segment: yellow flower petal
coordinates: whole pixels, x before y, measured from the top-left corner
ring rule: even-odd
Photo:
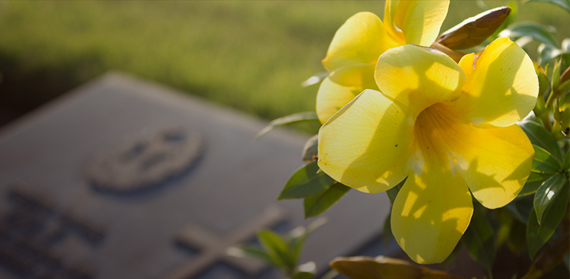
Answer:
[[[392,102],[378,91],[366,90],[330,118],[321,128],[319,132],[319,157],[318,164],[321,169],[335,180],[364,192],[376,193],[390,189],[405,178],[409,171],[409,160],[412,156],[414,148],[413,143],[413,122],[411,111]]]
[[[318,116],[321,123],[325,123],[330,117],[359,94],[365,89],[378,89],[373,78],[374,74],[374,66],[370,64],[362,63],[342,67],[336,70],[327,78],[322,82],[317,93],[316,110]]]
[[[457,129],[458,134],[451,147],[453,151],[457,153],[457,162],[458,170],[467,182],[474,196],[483,206],[492,209],[504,206],[513,200],[518,194],[524,185],[530,173],[534,156],[534,151],[530,142],[520,127],[515,124],[513,126],[482,129],[462,124],[461,133]]]
[[[429,51],[413,45],[405,45],[400,47],[389,50],[382,54],[376,65],[375,78],[378,87],[383,94],[401,104],[410,107],[417,115],[424,109],[436,103],[455,99],[460,95],[465,77],[460,67],[450,58],[446,55],[435,51]]]
[[[436,164],[453,166],[463,177],[476,199],[487,208],[497,208],[506,205],[516,197],[529,176],[534,156],[534,150],[530,142],[520,127],[516,125],[505,127],[478,128],[469,123],[461,123],[457,121],[455,115],[449,111],[452,106],[447,103],[441,103],[428,108],[418,116],[415,127],[415,139],[424,156],[418,161],[429,165],[434,158],[441,158]],[[421,171],[422,167],[415,167],[415,172]]]
[[[531,60],[521,48],[507,38],[500,38],[487,46],[479,56],[472,54],[464,56],[459,63],[466,75],[466,81],[463,89],[464,93],[455,103],[458,114],[465,121],[469,121],[476,125],[481,125],[485,123],[497,126],[509,126],[522,119],[534,108],[538,93],[538,79]]]
[[[438,35],[442,24],[447,14],[450,0],[438,0],[434,1],[422,0],[409,1],[403,0],[398,2],[399,3],[394,16],[393,15],[394,22],[402,31],[405,37],[405,44],[414,44],[424,46],[429,46],[434,42]]]
[[[390,48],[397,46],[388,36],[382,22],[375,14],[368,12],[360,12],[348,19],[340,28],[336,33],[327,52],[327,56],[323,61],[324,66],[331,72],[342,66],[358,63],[366,63],[375,64],[380,54]]]
[[[453,250],[470,223],[473,211],[472,199],[465,181],[458,173],[450,171],[449,165],[431,164],[426,164],[422,174],[411,174],[402,188],[399,192],[394,202],[391,214],[391,224],[393,235],[400,246],[413,261],[422,264],[440,263],[445,260]]]
[[[394,22],[395,15],[400,2],[400,0],[387,0],[385,6],[384,23],[386,27],[387,32],[393,41],[397,42],[401,45],[405,45],[405,38],[401,30],[397,28]]]

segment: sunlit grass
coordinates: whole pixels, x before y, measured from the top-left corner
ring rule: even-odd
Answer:
[[[335,31],[350,16],[359,11],[371,11],[381,15],[384,3],[380,1],[124,1],[10,1],[0,3],[0,69],[11,91],[20,83],[28,83],[20,90],[26,105],[36,99],[46,100],[59,91],[63,92],[111,69],[126,71],[264,118],[270,119],[296,112],[314,110],[316,87],[302,88],[298,85],[311,75],[324,70],[320,62]],[[559,30],[558,39],[570,36],[570,30],[564,27],[568,22],[569,15],[554,6],[540,3],[519,6],[520,20],[527,19],[557,26]],[[451,10],[443,29],[451,27],[467,17],[483,11],[472,1],[452,1]],[[493,7],[507,1],[488,1]]]

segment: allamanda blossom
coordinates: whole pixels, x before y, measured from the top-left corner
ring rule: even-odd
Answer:
[[[438,0],[434,1],[422,0],[403,1],[395,0],[387,0],[385,8],[384,23],[375,14],[368,12],[357,13],[346,21],[336,33],[330,45],[323,63],[324,67],[332,74],[322,82],[317,95],[317,104],[316,109],[319,119],[323,123],[337,111],[365,89],[378,89],[374,81],[374,69],[379,56],[387,50],[396,47],[406,44],[414,44],[424,46],[430,46],[437,37],[448,10],[450,0]]]
[[[521,48],[507,38],[500,38],[488,45],[482,53],[465,55],[458,64],[442,53],[413,45],[406,45],[388,50],[381,55],[375,68],[374,79],[380,91],[365,90],[330,118],[319,130],[319,167],[333,179],[363,192],[375,193],[388,190],[407,178],[394,202],[391,214],[392,231],[398,243],[411,259],[419,263],[437,263],[443,261],[452,251],[470,223],[473,211],[472,195],[484,206],[491,209],[504,206],[515,198],[528,178],[534,156],[532,145],[516,122],[526,116],[534,107],[538,92],[538,81],[531,60]]]

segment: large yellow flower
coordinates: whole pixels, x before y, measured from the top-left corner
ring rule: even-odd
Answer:
[[[322,124],[337,111],[365,89],[377,89],[374,79],[374,69],[379,56],[387,50],[396,47],[406,44],[414,44],[424,46],[430,46],[437,37],[448,10],[449,0],[438,0],[434,1],[424,0],[388,0],[385,7],[384,24],[375,14],[368,12],[358,13],[347,20],[336,33],[327,52],[327,56],[323,61],[323,65],[332,74],[322,82],[318,92],[316,111]]]
[[[490,44],[482,53],[466,55],[458,65],[446,55],[412,45],[406,45],[389,50],[380,56],[375,71],[375,79],[380,91],[366,90],[331,117],[321,128],[319,134],[319,167],[335,180],[361,191],[374,193],[388,190],[408,177],[394,202],[391,215],[392,231],[398,243],[411,259],[419,263],[435,263],[443,261],[452,251],[468,226],[473,212],[472,195],[484,206],[491,209],[504,206],[515,198],[528,178],[534,156],[533,148],[527,137],[515,122],[527,115],[534,107],[538,92],[538,80],[531,61],[523,50],[507,38],[501,38]]]

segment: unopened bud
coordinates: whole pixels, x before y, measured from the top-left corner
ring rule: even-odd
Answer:
[[[451,49],[465,49],[479,45],[483,42],[498,29],[507,18],[511,11],[510,7],[497,7],[499,8],[492,9],[467,19],[445,32],[436,39],[437,42]]]

